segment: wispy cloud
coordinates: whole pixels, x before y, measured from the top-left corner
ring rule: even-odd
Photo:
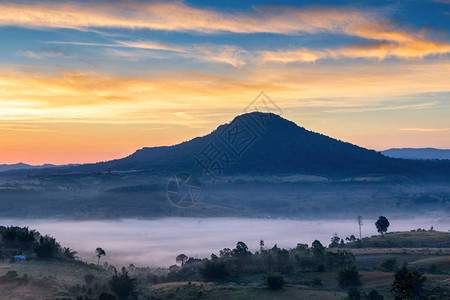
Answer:
[[[147,4],[140,2],[126,1],[128,2],[104,2],[90,3],[89,6],[76,2],[66,3],[45,2],[33,3],[4,3],[0,5],[0,25],[7,25],[31,27],[70,28],[74,29],[97,28],[116,28],[145,29],[172,31],[194,31],[204,33],[231,32],[238,33],[256,33],[261,32],[287,34],[306,32],[314,33],[326,31],[335,32],[342,32],[356,23],[367,22],[374,19],[375,13],[359,11],[350,7],[308,7],[304,8],[264,6],[260,7],[254,7],[254,11],[244,11],[232,13],[228,13],[210,9],[196,8],[180,2],[158,2]]]
[[[148,50],[153,50],[173,52],[171,55],[176,55],[187,58],[194,58],[199,60],[216,62],[229,64],[235,67],[239,67],[244,65],[251,59],[252,54],[245,50],[239,47],[231,45],[198,44],[194,44],[189,46],[170,45],[153,41],[127,41],[117,40],[112,43],[97,43],[75,42],[67,42],[57,41],[45,42],[49,44],[60,44],[86,46],[139,49]],[[163,56],[150,52],[135,52],[114,50],[108,52],[109,54],[126,58],[133,60],[138,60],[144,58],[168,58],[174,56]]]
[[[39,52],[27,50],[26,51],[22,50],[18,50],[17,52],[16,50],[16,55],[37,59],[52,58],[58,57],[61,58],[75,58],[78,56],[67,54],[61,51],[37,51]]]
[[[404,131],[408,131],[425,132],[436,132],[449,131],[450,129],[450,128],[400,128],[399,130]]]
[[[327,110],[326,112],[330,112],[347,113],[345,112],[357,113],[375,111],[401,110],[406,110],[415,109],[413,110],[422,109],[427,109],[435,106],[438,104],[435,102],[430,102],[426,103],[413,104],[403,105],[396,105],[398,106],[387,105],[375,107],[357,107],[359,108],[352,107],[335,109],[331,110]]]

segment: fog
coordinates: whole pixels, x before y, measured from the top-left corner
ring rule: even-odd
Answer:
[[[246,243],[251,251],[257,250],[261,239],[265,241],[266,246],[271,247],[276,244],[280,247],[292,248],[298,243],[306,243],[310,245],[316,239],[320,240],[324,245],[329,245],[331,236],[336,232],[342,239],[352,234],[359,235],[357,222],[353,219],[339,220],[319,220],[315,221],[295,220],[228,218],[161,218],[152,220],[146,220],[126,219],[114,221],[64,221],[27,219],[6,219],[0,220],[2,225],[28,226],[32,229],[36,229],[43,235],[48,234],[55,237],[62,245],[70,247],[77,251],[80,259],[89,262],[96,262],[95,249],[100,246],[106,251],[107,255],[102,261],[106,261],[117,266],[127,265],[131,263],[137,266],[157,266],[166,267],[175,263],[175,258],[180,252],[193,257],[204,258],[226,247],[233,248],[238,240]],[[450,227],[450,222],[448,218],[420,218],[390,219],[391,225],[388,231],[400,231],[421,228],[429,229],[433,225],[435,230],[448,231]],[[377,234],[374,224],[375,219],[365,219],[362,229],[363,236],[369,236]]]

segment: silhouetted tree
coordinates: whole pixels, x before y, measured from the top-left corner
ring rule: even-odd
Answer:
[[[131,278],[129,277],[127,272],[126,271],[123,267],[122,272],[119,276],[116,270],[110,282],[111,287],[114,293],[118,296],[119,300],[122,300],[135,299],[137,295],[136,294],[136,280],[135,278]]]
[[[249,251],[247,246],[244,242],[240,241],[236,244],[236,246],[231,252],[231,257],[233,260],[233,262],[235,269],[236,274],[239,274],[246,268],[250,261],[252,256],[251,252]]]
[[[346,241],[351,242],[355,242],[357,240],[355,236],[353,235],[349,236],[351,237],[346,237]]]
[[[262,240],[260,240],[260,252],[263,252],[264,250],[264,245],[265,247],[264,242],[263,240]]]
[[[106,254],[105,250],[101,249],[103,248],[98,247],[95,252],[97,257],[98,257],[98,264],[99,266],[101,256],[105,256]]]
[[[181,254],[176,257],[176,261],[177,263],[181,263],[182,266],[184,266],[184,264],[187,260],[188,258],[185,254]]]
[[[219,251],[219,256],[222,258],[231,258],[231,252],[232,252],[230,248],[224,248],[224,249]]]
[[[75,259],[76,257],[77,252],[72,250],[72,249],[68,247],[64,247],[63,252],[64,257],[68,259]]]
[[[361,285],[359,272],[358,271],[355,265],[350,266],[350,267],[342,269],[338,272],[338,283],[340,287],[355,287]]]
[[[394,298],[397,300],[403,299],[407,300],[413,297],[420,296],[424,291],[423,287],[425,282],[428,279],[422,275],[424,274],[419,273],[416,271],[412,272],[408,270],[406,261],[402,268],[397,271],[394,276],[393,288],[390,290],[398,295]]]
[[[316,240],[312,243],[311,249],[312,253],[312,254],[316,256],[320,256],[324,254],[325,248],[320,241]]]
[[[378,232],[383,236],[386,231],[387,233],[388,228],[390,225],[390,224],[387,218],[383,216],[380,216],[376,222],[375,225],[377,229]]]
[[[61,249],[61,248],[60,244],[56,242],[56,239],[49,236],[42,237],[42,235],[39,240],[39,243],[34,247],[34,251],[40,259],[41,258],[53,258],[57,256]]]
[[[339,241],[341,240],[337,233],[334,233],[333,237],[331,238],[331,242],[328,247],[331,248],[335,248],[339,246]]]

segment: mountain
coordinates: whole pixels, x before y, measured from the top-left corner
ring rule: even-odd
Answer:
[[[56,167],[56,165],[48,164],[47,164],[36,166],[31,165],[22,163],[19,163],[15,164],[4,164],[0,165],[0,172],[3,172],[12,170],[31,169],[36,169],[45,168]]]
[[[381,152],[383,155],[394,158],[411,159],[443,159],[450,160],[450,150],[439,149],[431,148],[394,148],[382,151]]]
[[[307,130],[275,114],[270,113],[252,112],[235,117],[231,122],[220,126],[210,134],[171,146],[143,148],[124,158],[105,162],[40,170],[18,171],[14,174],[29,175],[42,175],[76,173],[125,172],[144,171],[148,173],[160,175],[172,175],[180,173],[206,174],[212,176],[225,176],[234,174],[269,175],[308,174],[330,177],[338,177],[372,175],[394,175],[435,179],[449,178],[450,162],[440,161],[416,161],[390,158],[376,151],[367,149]]]
[[[143,170],[159,174],[175,174],[179,172],[209,173],[211,175],[234,174],[270,174],[274,175],[293,174],[306,174],[332,176],[351,176],[373,174],[392,174],[418,176],[438,175],[446,174],[449,165],[425,163],[390,158],[376,151],[367,149],[320,134],[305,129],[275,114],[269,113],[253,112],[238,116],[229,123],[220,126],[208,135],[172,146],[143,148],[125,158],[94,164],[83,165],[69,170],[73,172],[93,172]]]

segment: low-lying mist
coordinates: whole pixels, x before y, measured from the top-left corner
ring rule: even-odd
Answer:
[[[324,245],[328,245],[333,234],[337,233],[339,237],[344,238],[352,235],[359,236],[358,224],[354,219],[305,221],[300,220],[262,219],[234,218],[161,218],[150,220],[124,219],[115,221],[64,221],[37,219],[1,219],[1,225],[28,226],[32,229],[36,229],[43,235],[47,234],[55,237],[63,246],[67,246],[77,251],[80,259],[89,262],[96,262],[95,249],[100,246],[106,251],[107,255],[102,261],[107,261],[111,264],[118,266],[127,265],[131,263],[137,266],[167,267],[175,263],[175,258],[178,254],[183,253],[189,256],[201,258],[208,257],[226,247],[232,249],[239,240],[246,243],[251,251],[256,251],[259,247],[260,239],[264,240],[266,246],[271,247],[276,244],[280,247],[290,248],[295,247],[297,243],[306,243],[310,245],[316,239],[320,240]],[[391,219],[387,216],[391,223],[388,232],[397,231],[402,231],[420,228],[429,229],[433,225],[435,230],[446,231],[450,229],[450,221],[447,217],[433,218],[419,218]],[[362,229],[363,237],[377,234],[374,224],[376,219],[365,219]]]

